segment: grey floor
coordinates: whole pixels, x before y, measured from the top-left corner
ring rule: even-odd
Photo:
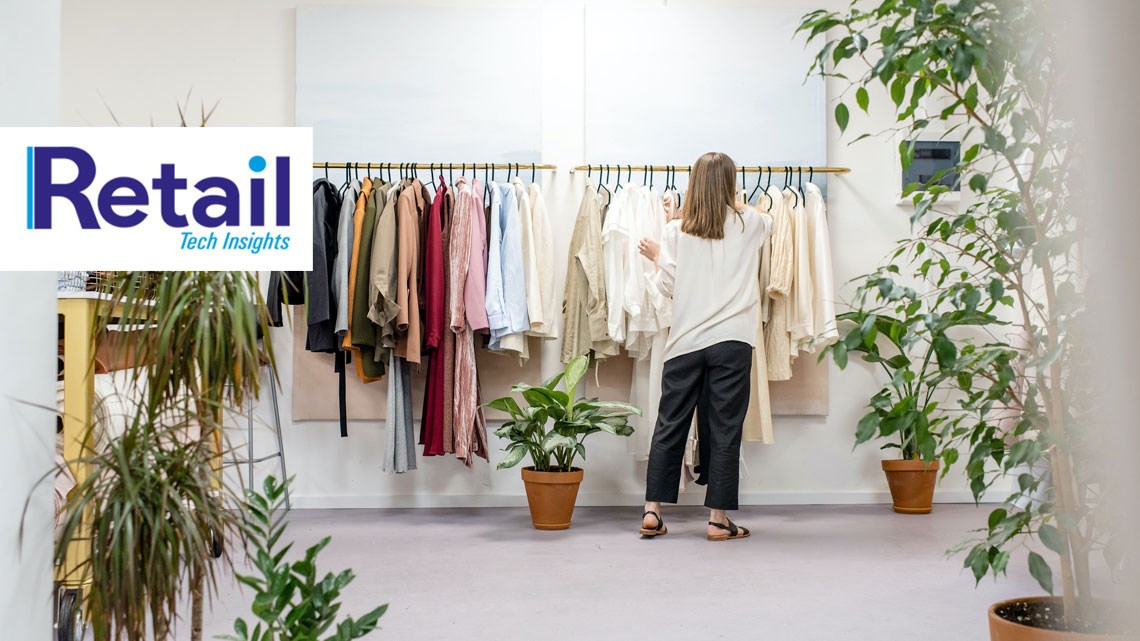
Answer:
[[[636,532],[639,508],[579,508],[568,532],[542,532],[531,529],[526,509],[294,510],[288,535],[303,547],[331,534],[333,541],[319,559],[324,571],[352,567],[358,577],[346,596],[344,612],[358,614],[381,602],[391,604],[379,630],[367,638],[411,640],[473,639],[498,641],[591,639],[882,640],[921,638],[925,641],[987,640],[986,607],[999,599],[1041,592],[1025,568],[1025,551],[1016,552],[1007,577],[997,582],[987,578],[975,590],[973,578],[961,570],[961,557],[946,559],[943,552],[985,522],[986,510],[967,505],[939,505],[933,515],[922,517],[895,515],[885,506],[801,506],[744,508],[734,519],[753,528],[752,538],[723,544],[704,541],[705,510],[675,507],[664,514],[671,533],[656,540],[641,540]],[[225,585],[207,620],[207,638],[231,632],[233,617],[246,612],[248,599],[235,585]]]

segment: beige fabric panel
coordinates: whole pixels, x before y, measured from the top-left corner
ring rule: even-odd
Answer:
[[[305,349],[306,324],[302,305],[294,308],[293,345],[292,415],[295,421],[330,421],[339,419],[338,400],[338,378],[333,369],[334,355],[313,353]],[[521,367],[516,359],[477,348],[476,359],[484,402],[508,394],[512,385],[522,381],[537,384],[542,380],[541,371],[539,339],[530,338],[530,352],[533,356]],[[382,420],[386,417],[388,384],[387,379],[365,385],[356,377],[354,364],[349,363],[346,390],[347,415],[349,420]],[[426,363],[422,368],[412,365],[413,415],[417,421],[421,416],[427,368]],[[495,410],[485,409],[485,417],[490,420],[501,420],[507,416]]]
[[[793,378],[787,381],[769,382],[772,415],[827,415],[829,411],[829,374],[828,359],[817,363],[817,354],[803,354],[793,363]],[[634,361],[625,355],[609,359],[590,369],[585,378],[587,382],[586,394],[608,400],[628,401]]]

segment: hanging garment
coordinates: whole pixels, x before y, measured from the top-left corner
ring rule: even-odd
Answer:
[[[417,365],[421,364],[421,327],[419,294],[420,236],[421,221],[430,203],[425,196],[423,184],[417,179],[411,181],[401,192],[396,206],[398,243],[397,300],[399,311],[397,318],[397,329],[400,333],[394,353],[409,362]]]
[[[482,236],[483,224],[482,206],[476,196],[480,192],[477,179],[469,185],[464,176],[455,183],[458,194],[452,226],[450,263],[451,267],[451,287],[449,309],[451,330],[456,334],[453,402],[454,406],[454,449],[456,456],[469,467],[473,466],[475,456],[487,457],[486,427],[480,404],[474,346],[472,312],[480,314],[484,328],[486,324],[485,299],[479,286],[475,307],[468,305],[471,280],[480,280],[485,277],[480,256],[482,243],[476,245],[471,238]]]
[[[577,355],[591,354],[595,360],[602,360],[619,354],[618,347],[609,336],[607,324],[607,302],[602,259],[602,244],[601,199],[588,180],[570,241],[566,283],[563,300],[564,333],[560,359],[566,364]]]
[[[529,190],[517,175],[510,181],[518,200],[518,216],[520,224],[521,240],[528,317],[530,324],[536,324],[541,326],[547,321],[543,316],[543,307],[541,289],[541,278],[539,274],[539,259],[537,255],[538,248],[535,241],[532,206]]]
[[[764,244],[761,254],[761,269],[759,278],[761,298],[761,323],[768,323],[770,319],[771,298],[767,293],[768,286],[771,278],[771,267],[772,257],[771,253],[772,237],[771,234]],[[761,193],[756,204],[757,209],[770,214],[775,201],[766,191]]]
[[[338,337],[338,344],[348,330],[349,314],[348,300],[349,274],[351,255],[350,249],[354,242],[354,233],[353,216],[356,201],[361,189],[361,183],[357,180],[350,183],[343,194],[339,213],[336,237],[337,251],[334,262],[332,282],[332,294],[338,304],[334,329]]]
[[[651,283],[656,271],[655,263],[640,255],[638,244],[642,238],[650,238],[659,243],[664,230],[665,214],[661,199],[654,190],[643,186],[635,186],[632,191],[631,235],[627,250],[625,287],[623,305],[627,320],[626,348],[632,357],[641,360],[649,356],[655,338],[662,328],[654,303],[656,296]]]
[[[389,473],[401,474],[416,469],[416,462],[414,448],[413,420],[411,410],[411,387],[409,365],[406,360],[391,352],[389,366],[386,429],[386,451],[382,461],[382,470]]]
[[[469,184],[456,181],[458,190],[467,192],[470,198],[469,211],[463,225],[466,229],[460,230],[469,246],[466,251],[465,260],[468,264],[462,267],[466,272],[463,288],[464,306],[466,317],[474,332],[482,332],[487,330],[489,325],[486,313],[486,275],[488,260],[488,250],[486,236],[487,228],[483,204],[483,192],[477,180],[473,179]]]
[[[531,209],[531,221],[532,237],[537,264],[538,288],[542,313],[541,321],[530,319],[531,328],[528,335],[551,339],[557,336],[556,318],[557,314],[557,299],[555,287],[554,258],[554,238],[544,197],[538,184],[532,182],[529,187],[529,197]]]
[[[630,327],[631,343],[648,341],[647,358],[636,359],[631,380],[630,402],[644,411],[641,416],[630,417],[630,424],[634,429],[634,434],[627,440],[636,460],[647,460],[657,420],[661,397],[661,377],[664,365],[664,353],[668,334],[672,308],[672,298],[658,296],[652,284],[652,276],[657,267],[650,261],[640,304],[645,308],[641,316],[654,318],[655,332],[646,332],[645,339],[637,338],[635,328],[640,327],[640,323],[632,321]],[[672,201],[671,196],[660,197],[651,190],[646,190],[647,210],[655,218],[642,233],[659,243],[669,214],[666,201]],[[645,260],[639,255],[638,260]]]
[[[488,184],[490,191],[490,201],[488,211],[489,230],[488,235],[488,265],[486,285],[485,304],[488,320],[490,335],[488,346],[492,349],[499,349],[499,341],[509,323],[504,293],[503,278],[503,249],[502,244],[504,220],[502,195],[498,183],[493,181]],[[521,263],[521,254],[518,259]]]
[[[526,356],[526,343],[522,333],[530,329],[525,272],[525,251],[522,244],[521,214],[515,188],[511,184],[499,185],[491,182],[491,237],[489,246],[487,310],[491,333],[489,349],[511,351],[522,357]]]
[[[804,194],[797,188],[793,188],[792,195],[794,201],[792,211],[793,215],[794,269],[791,314],[789,321],[790,350],[793,361],[797,356],[802,343],[809,343],[815,334],[813,305],[814,297],[811,267],[811,240]]]
[[[612,340],[619,345],[625,345],[628,320],[624,304],[627,281],[632,269],[629,265],[631,245],[636,246],[638,239],[633,239],[633,220],[634,196],[631,188],[618,190],[610,202],[602,229],[602,250],[605,286],[607,295],[607,330]]]
[[[362,182],[360,193],[358,194],[353,215],[353,243],[349,260],[348,315],[348,328],[342,340],[341,348],[353,351],[351,334],[354,322],[352,310],[354,303],[358,268],[360,255],[359,248],[365,208],[373,187],[373,181],[367,177]]]
[[[756,327],[756,340],[750,377],[750,394],[748,407],[743,426],[743,440],[770,444],[774,443],[764,327],[764,311],[767,306],[768,296],[766,292],[770,255],[770,235],[761,248],[760,269],[758,276],[758,290],[760,294],[760,320]],[[772,203],[771,199],[762,196],[760,200],[760,211],[767,213]]]
[[[336,240],[340,202],[336,189],[328,180],[320,179],[314,182],[313,201],[313,269],[306,275],[307,295],[307,328],[306,349],[313,352],[336,352],[335,320],[337,311],[336,302],[331,291],[331,278],[337,251]]]
[[[454,401],[456,352],[456,333],[451,329],[450,308],[453,296],[462,296],[462,286],[458,288],[459,294],[455,294],[457,286],[453,280],[456,268],[451,255],[455,244],[452,240],[454,229],[454,215],[457,200],[454,188],[448,188],[443,205],[442,230],[441,234],[444,266],[444,317],[445,327],[442,340],[442,358],[439,363],[443,373],[442,393],[443,401],[441,410],[443,427],[443,450],[446,455],[454,453],[455,435],[455,405]]]
[[[835,314],[835,291],[826,208],[822,193],[817,185],[809,182],[806,186],[806,221],[808,228],[813,300],[812,305],[813,319],[812,338],[800,348],[805,351],[814,352],[837,341],[839,336]]]
[[[428,360],[423,409],[421,416],[421,429],[419,443],[424,446],[423,455],[428,456],[443,455],[445,451],[443,443],[444,435],[443,421],[444,405],[444,369],[450,369],[443,346],[444,334],[453,335],[447,326],[445,309],[446,284],[443,235],[444,219],[450,216],[449,198],[450,194],[441,175],[435,196],[432,200],[427,221],[425,225],[424,260],[424,276],[423,280],[425,308],[424,320],[425,332],[424,338],[425,354]]]
[[[383,198],[384,203],[377,216],[370,258],[369,276],[369,306],[366,318],[374,325],[376,337],[375,347],[372,354],[361,354],[365,358],[371,358],[374,362],[389,363],[389,353],[396,344],[396,319],[400,310],[397,300],[397,266],[398,256],[397,237],[396,186],[374,186],[374,191],[386,192]]]
[[[371,262],[375,237],[377,217],[386,204],[389,192],[382,183],[373,183],[359,228],[359,236],[356,277],[352,300],[350,323],[353,350],[356,356],[355,362],[357,375],[360,380],[366,383],[377,381],[384,376],[387,366],[387,360],[376,361],[375,356],[379,343],[379,329],[368,317],[370,305],[369,294],[372,278]]]
[[[789,301],[792,291],[792,282],[794,270],[794,246],[792,234],[792,216],[787,210],[784,194],[777,189],[772,191],[770,213],[773,219],[773,233],[771,239],[771,267],[767,292],[771,300],[769,321],[764,328],[768,381],[782,381],[792,377],[790,344],[788,331]]]

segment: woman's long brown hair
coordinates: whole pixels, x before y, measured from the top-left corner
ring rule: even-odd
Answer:
[[[724,239],[724,225],[729,211],[737,211],[736,180],[736,167],[734,161],[727,155],[717,152],[710,152],[702,155],[694,164],[690,175],[686,198],[682,210],[682,232],[705,239]]]

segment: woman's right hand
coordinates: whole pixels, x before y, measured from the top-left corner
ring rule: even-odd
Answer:
[[[646,237],[639,242],[638,249],[641,255],[653,262],[656,266],[660,249],[659,244],[650,238]]]

